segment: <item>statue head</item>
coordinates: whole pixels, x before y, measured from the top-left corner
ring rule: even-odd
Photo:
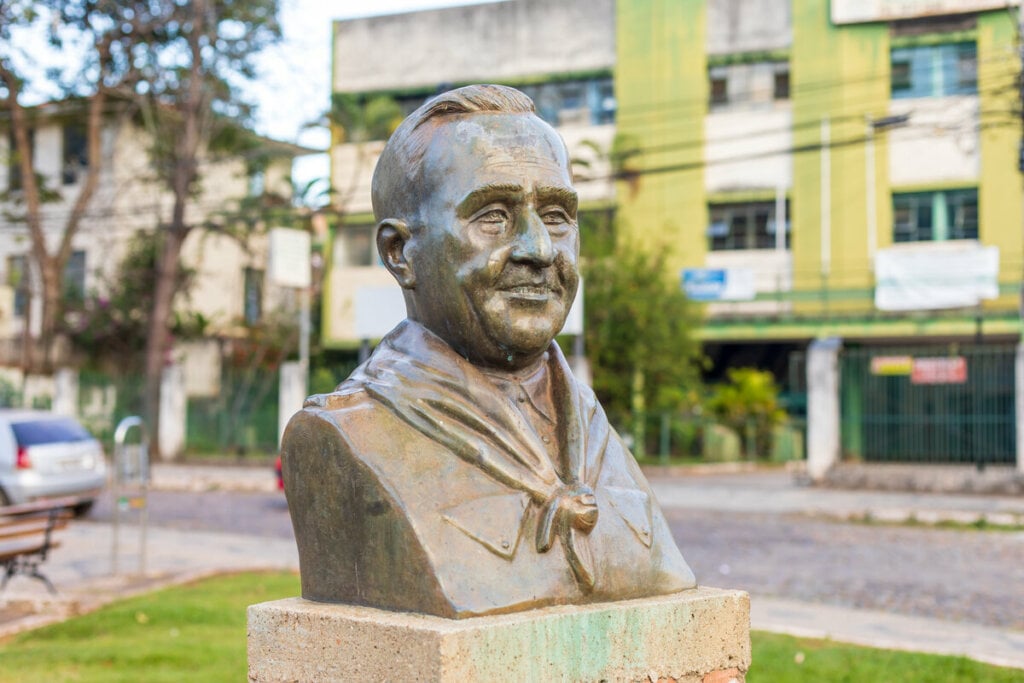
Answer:
[[[566,146],[554,129],[537,117],[531,99],[514,89],[493,85],[475,85],[447,92],[423,104],[400,125],[383,150],[373,177],[372,200],[378,227],[377,244],[381,259],[403,289],[409,318],[422,324],[469,361],[480,366],[512,370],[526,368],[540,358],[563,325],[577,290],[578,231],[577,204]]]

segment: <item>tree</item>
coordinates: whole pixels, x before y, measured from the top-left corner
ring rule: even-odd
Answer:
[[[152,432],[159,433],[160,382],[170,347],[170,333],[182,248],[188,235],[198,225],[196,216],[186,211],[200,186],[200,161],[225,150],[240,122],[246,121],[251,110],[238,93],[238,84],[254,76],[253,58],[262,48],[279,39],[278,0],[135,0],[121,3],[143,13],[155,7],[160,15],[160,30],[135,54],[141,80],[137,98],[153,141],[151,156],[157,175],[170,191],[173,199],[170,215],[160,229],[160,247],[153,304],[149,319],[146,352],[146,400]]]
[[[91,292],[80,301],[68,305],[63,323],[72,345],[73,350],[87,359],[88,364],[117,376],[136,376],[143,370],[141,362],[146,343],[149,314],[153,306],[158,248],[157,240],[152,233],[139,233],[132,237],[116,270],[97,292]],[[188,314],[175,317],[171,331],[176,339],[200,337],[210,322],[200,314]],[[179,292],[187,292],[194,278],[194,271],[179,266],[176,288]]]
[[[666,251],[652,253],[630,248],[620,249],[616,254],[584,260],[586,328],[585,337],[587,352],[593,368],[594,390],[614,423],[628,427],[633,434],[635,454],[642,456],[644,451],[646,413],[677,411],[697,404],[703,355],[692,331],[699,325],[698,314],[666,271]]]
[[[771,453],[773,429],[785,420],[786,413],[779,405],[779,390],[772,373],[754,368],[730,368],[727,372],[728,382],[717,386],[707,401],[709,412],[748,441],[748,447],[752,445],[757,453],[766,456]]]
[[[0,55],[0,104],[8,113],[8,124],[13,144],[12,157],[16,162],[21,185],[19,193],[8,193],[8,199],[16,199],[23,212],[18,217],[28,228],[31,258],[40,279],[42,299],[39,343],[33,344],[29,336],[30,322],[26,314],[23,365],[30,371],[51,371],[61,323],[64,288],[63,275],[72,251],[72,242],[96,193],[103,162],[101,131],[110,117],[108,109],[114,103],[121,105],[121,120],[126,116],[125,97],[134,87],[133,51],[140,40],[145,40],[151,30],[145,14],[135,14],[114,0],[0,0],[0,42],[8,47]],[[26,87],[30,85],[24,72],[25,64],[34,63],[34,55],[16,53],[16,33],[41,25],[47,26],[51,46],[59,49],[71,43],[84,47],[84,59],[66,73],[52,72],[47,75],[64,95],[65,116],[83,122],[86,145],[86,169],[54,247],[48,243],[41,205],[61,198],[34,169],[32,144],[33,112],[23,104]]]

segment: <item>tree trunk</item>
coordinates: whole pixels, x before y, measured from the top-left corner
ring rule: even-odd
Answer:
[[[151,435],[151,449],[158,458],[163,459],[171,455],[161,453],[159,440],[160,394],[163,370],[167,365],[171,344],[169,325],[173,312],[173,302],[177,289],[177,276],[179,268],[181,248],[188,230],[182,227],[178,229],[168,229],[162,236],[153,306],[149,321],[145,359],[146,387],[145,403]]]
[[[40,325],[38,369],[45,373],[52,373],[57,359],[54,356],[58,322],[62,307],[62,266],[59,257],[47,255],[39,267],[41,278],[43,298]]]

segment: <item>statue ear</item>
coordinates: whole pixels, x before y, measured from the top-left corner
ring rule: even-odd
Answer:
[[[405,248],[411,237],[411,233],[406,223],[397,219],[385,219],[379,223],[376,238],[378,251],[385,266],[394,277],[403,289],[415,289],[415,277],[412,267],[405,254]]]

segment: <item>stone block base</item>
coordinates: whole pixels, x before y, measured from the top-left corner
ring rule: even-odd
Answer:
[[[248,679],[255,682],[302,681],[626,681],[694,683],[742,683],[750,663],[749,598],[745,592],[702,587],[669,596],[580,606],[557,606],[511,614],[454,620],[418,614],[398,613],[366,607],[324,604],[293,598],[248,607]]]

